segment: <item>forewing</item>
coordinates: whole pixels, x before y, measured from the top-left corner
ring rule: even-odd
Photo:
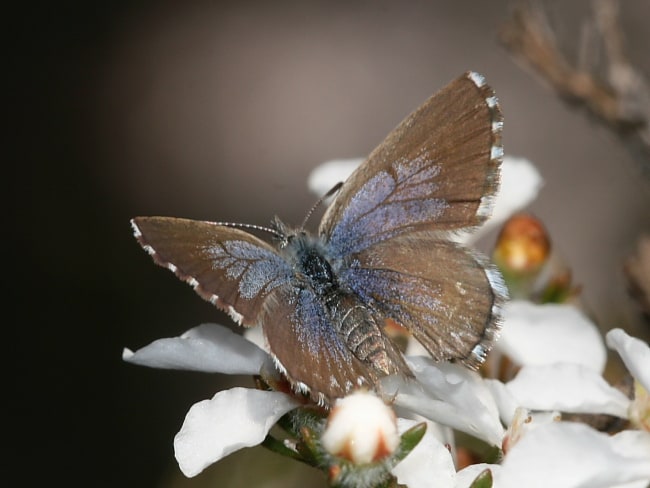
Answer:
[[[506,297],[506,290],[500,274],[482,258],[452,242],[438,239],[433,235],[420,234],[416,236],[402,236],[378,244],[355,256],[350,267],[342,271],[341,279],[358,294],[363,301],[411,331],[414,336],[430,353],[434,359],[442,361],[451,360],[461,362],[471,367],[475,367],[482,362],[498,332],[500,321],[501,307]]]
[[[353,355],[336,331],[322,303],[309,288],[283,287],[275,290],[265,306],[263,328],[271,351],[279,367],[297,390],[310,395],[316,401],[322,404],[330,403],[333,399],[341,397],[353,389],[364,385],[369,388],[373,388],[377,380],[377,374]]]
[[[291,267],[275,251],[270,245],[252,235],[241,230],[208,222],[166,217],[136,217],[131,222],[138,241],[158,265],[168,268],[193,287],[200,296],[229,313],[234,320],[243,325],[258,325],[263,304],[269,293],[279,286],[290,282],[292,275]]]
[[[468,72],[443,88],[397,126],[344,183],[322,220],[319,232],[330,244],[333,256],[340,257],[362,250],[375,243],[408,231],[428,230],[445,231],[477,226],[490,214],[493,197],[497,191],[502,153],[501,139],[502,117],[494,94],[479,74]]]

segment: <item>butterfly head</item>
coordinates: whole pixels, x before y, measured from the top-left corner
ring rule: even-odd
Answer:
[[[293,229],[286,225],[279,217],[275,216],[271,223],[270,227],[273,232],[273,240],[278,243],[278,247],[282,249],[286,248],[289,244],[295,240],[297,236],[307,234],[302,230]]]

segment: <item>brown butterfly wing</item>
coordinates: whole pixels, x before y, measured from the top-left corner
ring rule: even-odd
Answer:
[[[181,279],[189,283],[199,295],[230,314],[236,322],[249,326],[258,324],[263,305],[269,294],[276,288],[289,283],[293,275],[291,267],[270,245],[250,234],[241,230],[208,222],[166,217],[135,217],[132,222],[136,238],[146,251],[150,253],[157,264],[171,270]]]
[[[410,330],[414,336],[430,353],[434,359],[459,361],[471,367],[475,367],[482,362],[498,332],[501,307],[506,297],[506,289],[499,273],[482,258],[452,242],[437,239],[435,235],[420,233],[416,235],[403,235],[375,245],[352,258],[354,265],[344,271],[340,276],[366,303]]]
[[[163,217],[138,217],[131,220],[138,242],[150,253],[157,264],[171,270],[181,279],[189,283],[199,295],[229,313],[236,321],[245,325],[262,324],[269,347],[278,367],[288,378],[296,390],[309,394],[316,401],[326,404],[360,386],[373,388],[382,373],[357,358],[345,344],[322,300],[296,275],[290,264],[268,244],[243,231],[209,222]],[[396,361],[405,368],[400,356]]]
[[[397,126],[344,183],[322,220],[319,232],[329,242],[336,257],[342,257],[361,250],[377,242],[407,232],[427,230],[448,231],[480,225],[490,213],[492,200],[498,188],[500,163],[502,156],[501,137],[502,117],[494,94],[477,73],[468,73],[453,81],[435,94]]]

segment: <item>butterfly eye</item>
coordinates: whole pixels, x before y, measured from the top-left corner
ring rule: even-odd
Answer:
[[[296,237],[293,233],[289,235],[283,235],[283,236],[276,239],[279,243],[279,248],[282,249],[286,248],[287,246],[293,242]]]

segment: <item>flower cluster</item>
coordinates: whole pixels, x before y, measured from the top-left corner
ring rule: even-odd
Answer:
[[[482,372],[473,372],[455,364],[435,363],[425,355],[407,355],[407,361],[416,381],[388,377],[382,382],[381,398],[371,391],[360,391],[338,401],[329,412],[279,389],[231,388],[191,407],[174,441],[175,456],[184,475],[191,477],[236,450],[262,443],[275,451],[325,469],[332,483],[341,486],[384,486],[391,479],[410,488],[492,486],[503,488],[546,486],[647,488],[650,478],[650,347],[621,329],[609,330],[604,339],[593,322],[569,298],[576,294],[564,274],[541,273],[549,247],[536,245],[544,241],[524,239],[535,244],[533,261],[521,258],[522,244],[509,242],[495,250],[495,262],[512,263],[511,274],[527,279],[508,281],[516,286],[527,283],[505,307],[502,335]],[[203,324],[176,338],[160,339],[137,351],[124,350],[123,360],[144,366],[255,376],[266,386],[283,382],[254,330],[241,336],[218,324]],[[505,158],[503,169],[503,185],[490,226],[500,225],[530,202],[541,186],[541,180],[530,162]],[[603,377],[608,348],[618,354],[634,382],[628,394],[609,384]],[[355,162],[326,163],[310,181],[315,192],[323,193],[353,169]],[[276,439],[268,433],[277,424],[289,434],[285,440]],[[517,262],[526,264],[518,275]],[[538,233],[539,227],[524,225]],[[419,352],[413,345],[408,352]]]

